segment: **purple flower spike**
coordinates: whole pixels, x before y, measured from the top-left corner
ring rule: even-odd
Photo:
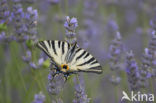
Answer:
[[[109,57],[110,61],[110,66],[111,70],[116,70],[120,69],[121,71],[121,64],[120,66],[121,62],[122,57],[121,59],[122,55],[121,54],[123,53],[123,49],[122,38],[119,32],[116,32],[115,38],[112,42],[109,49],[111,50],[109,50],[110,52],[109,56],[110,55]]]
[[[10,12],[8,8],[7,0],[3,0],[1,1],[0,2],[0,24],[7,23],[9,22],[9,18]]]
[[[68,17],[67,15],[66,20],[64,24],[64,27],[69,31],[74,32],[77,27],[78,27],[78,23],[77,19],[73,17],[73,18],[70,19],[69,15]]]
[[[52,70],[51,68],[49,75],[48,76],[48,92],[53,95],[58,95],[61,91],[63,87],[64,81],[65,83],[64,76],[63,74],[56,74],[55,76],[56,71],[54,70],[58,68],[53,65],[51,65],[51,66]]]
[[[128,78],[128,79],[130,85],[130,89],[134,91],[138,90],[140,85],[139,82],[140,77],[139,79],[139,73],[137,64],[134,58],[134,55],[132,51],[128,52],[127,51],[126,62],[126,70]]]
[[[75,91],[75,100],[74,98],[73,103],[89,103],[90,101],[90,97],[89,99],[85,93],[85,90],[83,80],[82,78],[77,77],[77,79],[75,78],[74,77]],[[77,80],[78,78],[81,80]],[[79,82],[79,83],[78,84],[78,82]]]
[[[74,44],[76,41],[77,40],[76,37],[75,29],[78,27],[78,23],[77,19],[73,17],[74,18],[70,18],[68,15],[66,18],[65,24],[64,22],[64,26],[66,29],[66,41],[71,44]]]

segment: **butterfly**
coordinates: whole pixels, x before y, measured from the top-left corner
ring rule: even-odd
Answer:
[[[68,42],[55,40],[46,40],[44,41],[40,41],[36,44],[38,48],[42,50],[43,52],[47,54],[47,55],[51,60],[54,65],[55,65],[56,69],[56,73],[63,73],[64,75],[64,77],[68,77],[70,74],[74,74],[80,72],[89,72],[98,73],[102,73],[102,68],[98,61],[89,53],[83,49],[79,47],[78,46],[76,42],[74,45],[70,45]]]

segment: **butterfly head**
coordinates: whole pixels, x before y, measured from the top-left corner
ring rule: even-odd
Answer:
[[[69,66],[66,64],[62,64],[61,66],[61,70],[62,72],[66,72],[69,71]]]

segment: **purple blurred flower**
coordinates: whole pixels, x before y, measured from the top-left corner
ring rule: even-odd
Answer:
[[[61,98],[57,98],[57,99],[52,101],[52,103],[63,103],[62,99]]]
[[[109,78],[109,79],[112,84],[117,85],[120,83],[121,79],[121,77],[114,75],[113,74],[111,78]]]
[[[156,74],[156,62],[155,64],[156,58],[156,32],[154,29],[151,33],[151,35],[148,47],[148,53],[150,56],[149,55],[150,65],[149,65],[152,69],[152,76],[154,76],[155,78]]]
[[[29,7],[28,6],[27,11],[25,14],[25,25],[27,29],[27,31],[25,31],[27,35],[31,35],[32,36],[37,34],[37,30],[36,25],[37,27],[38,14],[37,10],[32,8],[33,7]]]
[[[149,52],[148,48],[145,48],[145,51],[143,55],[141,68],[140,71],[140,86],[143,87],[147,87],[148,83],[147,81],[149,77],[150,78],[152,75],[150,72],[150,65],[152,57],[153,56],[149,54]]]
[[[55,5],[59,3],[61,1],[59,0],[47,0],[47,2],[53,5]]]
[[[122,61],[123,54],[122,56],[123,52],[124,48],[123,50],[122,38],[119,32],[116,32],[115,38],[112,42],[109,49],[110,49],[109,52],[109,61],[110,69],[114,71],[115,71],[115,75],[111,76],[110,80],[111,82],[112,83],[116,85],[116,84],[120,83],[121,78],[120,77],[118,73],[118,71],[123,69],[122,66],[123,65],[121,61]]]
[[[26,31],[26,27],[25,29],[23,18],[24,20],[24,14],[22,6],[20,3],[14,2],[13,8],[13,12],[11,13],[11,17],[13,24],[13,25],[15,29],[15,34],[19,36],[24,35],[24,31]]]
[[[29,62],[30,67],[34,68],[32,69],[37,69],[38,68],[36,64],[32,62]]]
[[[109,56],[110,62],[110,66],[111,70],[117,70],[121,69],[121,64],[120,66],[121,62],[121,55],[122,57],[121,53],[122,55],[124,48],[123,50],[122,38],[119,32],[117,32],[115,36],[115,38],[112,42],[110,46],[110,51],[109,49],[110,55]]]
[[[139,82],[140,77],[139,79],[139,73],[137,64],[134,58],[134,55],[132,51],[128,52],[127,51],[126,60],[126,70],[128,78],[129,86],[130,84],[130,89],[134,91],[138,90],[140,85]]]
[[[51,65],[50,74],[49,72],[48,79],[48,92],[53,95],[58,95],[61,91],[63,89],[64,81],[65,83],[64,75],[60,73],[61,74],[56,74],[55,76],[56,71],[54,71],[58,68],[53,65]]]
[[[85,0],[84,3],[84,9],[83,14],[88,18],[94,17],[96,13],[96,11],[95,11],[98,6],[98,3],[96,1],[92,0]]]
[[[0,41],[4,41],[6,37],[5,32],[1,32],[0,37]]]
[[[8,8],[7,0],[4,0],[0,1],[0,24],[7,23],[9,19],[10,12]]]
[[[14,35],[6,36],[6,33],[5,32],[1,32],[0,35],[0,42],[3,42],[8,43],[14,40],[16,40],[16,37]]]
[[[45,103],[45,96],[41,91],[39,94],[35,94],[34,99],[35,100],[31,103]]]
[[[29,62],[31,60],[32,56],[31,55],[31,51],[29,50],[26,51],[26,56],[22,56],[22,58],[25,62]]]
[[[73,103],[89,103],[90,102],[90,98],[87,97],[87,95],[85,94],[85,87],[84,87],[84,82],[82,78],[77,77],[77,79],[75,77],[73,81],[74,81],[74,84],[75,84],[75,99],[73,100]],[[77,80],[77,79],[79,79]]]
[[[111,15],[109,20],[107,21],[106,30],[108,32],[109,36],[112,34],[113,34],[117,31],[118,31],[119,28],[116,22],[113,18],[114,18],[114,15]]]
[[[43,64],[44,60],[44,58],[39,58],[38,63],[39,67],[40,66]]]

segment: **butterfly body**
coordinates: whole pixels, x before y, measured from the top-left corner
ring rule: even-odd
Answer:
[[[102,69],[101,66],[95,58],[89,53],[83,49],[78,47],[77,44],[75,44],[72,46],[68,43],[63,41],[51,40],[47,40],[43,41],[39,41],[37,44],[38,47],[47,54],[52,61],[53,64],[57,67],[56,71],[57,71],[66,75],[66,74],[68,75],[73,73],[82,72],[89,72],[98,73],[102,73]]]

